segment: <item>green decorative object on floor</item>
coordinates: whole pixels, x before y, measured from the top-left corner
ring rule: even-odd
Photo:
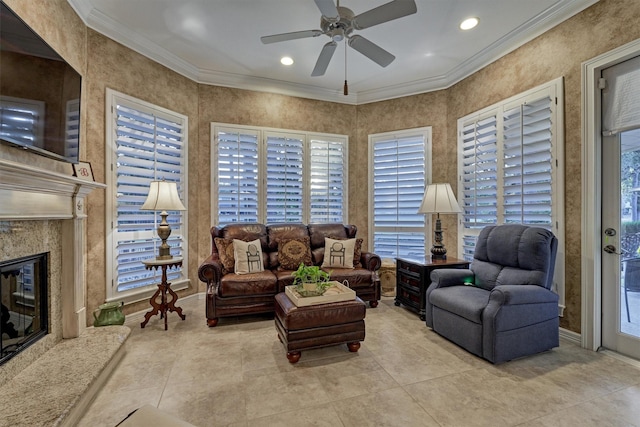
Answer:
[[[111,302],[100,305],[97,309],[94,310],[93,315],[95,319],[94,322],[94,327],[106,326],[111,325],[123,325],[125,321],[125,315],[123,314],[121,309],[124,303],[125,302]],[[96,313],[100,310],[100,313],[97,317]]]

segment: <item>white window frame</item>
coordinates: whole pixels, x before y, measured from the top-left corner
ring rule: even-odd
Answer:
[[[463,135],[462,131],[467,124],[495,115],[497,120],[497,156],[498,162],[497,185],[497,213],[496,224],[503,224],[503,180],[501,172],[503,157],[503,116],[505,112],[519,105],[546,97],[551,99],[551,135],[552,156],[551,160],[552,200],[551,206],[552,212],[552,224],[551,228],[558,240],[558,248],[556,260],[553,290],[559,295],[559,315],[562,316],[565,306],[565,240],[564,207],[565,203],[564,190],[564,105],[563,77],[560,77],[461,118],[457,121],[458,137],[458,194],[462,205],[462,195],[464,191],[463,174]],[[463,215],[461,213],[458,228],[458,252],[461,258],[469,258],[469,253],[465,254],[464,235],[477,236],[482,228],[469,228],[465,227]]]
[[[422,136],[424,141],[425,175],[425,187],[431,183],[432,177],[432,126],[424,127],[374,134],[370,134],[368,138],[368,183],[369,191],[368,218],[369,216],[368,226],[369,230],[368,237],[372,251],[374,251],[375,231],[388,232],[424,233],[424,251],[425,257],[429,258],[429,249],[432,244],[432,235],[431,231],[432,227],[431,215],[424,215],[424,225],[413,227],[375,227],[374,214],[374,144],[378,141],[387,141],[401,139],[418,136]],[[416,214],[420,205],[422,197],[416,204]]]
[[[188,209],[188,131],[188,117],[111,89],[107,88],[105,100],[106,132],[105,179],[107,181],[106,198],[106,273],[107,301],[123,301],[127,304],[148,299],[152,296],[161,280],[161,269],[147,271],[148,276],[153,277],[153,283],[133,289],[118,292],[116,280],[117,262],[117,188],[117,122],[116,109],[117,105],[124,105],[159,117],[181,122],[183,126],[183,156],[184,162],[182,180],[183,193],[180,198],[184,205]],[[182,214],[182,224],[178,232],[182,236],[181,255],[183,259],[182,267],[170,271],[175,275],[171,279],[172,289],[179,290],[188,288],[190,283],[188,276],[189,255],[188,246],[188,216],[185,210]],[[156,255],[160,241],[154,226],[153,230],[137,232],[132,232],[131,237],[137,239],[153,239]],[[160,224],[160,212],[155,212],[155,223]],[[140,263],[140,269],[146,271],[144,264]],[[174,228],[172,235],[177,234]],[[175,255],[175,249],[171,252]]]
[[[221,123],[211,122],[211,157],[210,161],[211,169],[211,226],[220,225],[219,218],[219,204],[218,191],[219,185],[218,156],[218,141],[217,136],[220,131],[231,132],[242,132],[256,134],[258,147],[258,222],[267,224],[266,196],[267,178],[267,139],[271,136],[283,136],[302,139],[303,143],[303,206],[302,223],[310,223],[311,178],[310,157],[312,140],[326,140],[342,144],[344,148],[342,170],[343,181],[342,214],[341,222],[346,223],[348,218],[348,150],[349,140],[347,135],[306,132],[305,131]]]

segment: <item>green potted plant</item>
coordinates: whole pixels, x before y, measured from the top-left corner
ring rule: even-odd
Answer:
[[[303,296],[314,296],[321,295],[331,286],[330,281],[330,274],[322,270],[317,266],[305,266],[302,262],[298,269],[293,273],[294,281],[294,285],[296,285],[296,290]]]

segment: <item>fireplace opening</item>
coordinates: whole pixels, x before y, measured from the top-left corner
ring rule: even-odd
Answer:
[[[48,303],[47,299],[48,279],[48,252],[36,255],[0,262],[0,298],[1,306],[0,329],[0,365],[6,362],[21,351],[41,338],[48,334]]]

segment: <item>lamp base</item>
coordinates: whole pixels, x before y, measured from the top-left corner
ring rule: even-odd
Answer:
[[[170,247],[167,242],[167,240],[171,233],[171,229],[167,221],[167,217],[168,215],[166,211],[162,211],[161,216],[162,220],[157,229],[157,235],[161,238],[162,242],[159,248],[158,254],[156,257],[157,260],[169,260],[173,258],[170,252]]]
[[[442,236],[441,221],[439,217],[439,212],[437,215],[436,225],[434,233],[434,243],[431,249],[432,257],[431,255],[432,260],[446,260],[446,255],[447,251],[442,241]]]

